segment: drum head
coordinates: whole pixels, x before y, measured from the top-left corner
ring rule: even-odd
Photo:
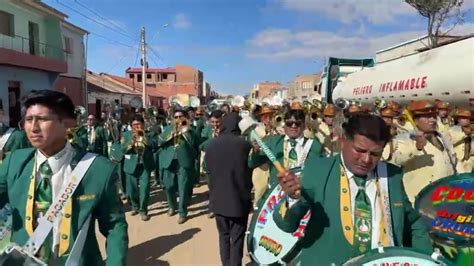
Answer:
[[[435,266],[446,265],[448,266],[453,265],[448,260],[442,259],[436,261],[430,256],[410,248],[394,247],[387,247],[389,248],[384,248],[383,252],[380,252],[376,249],[368,252],[358,257],[352,259],[343,264],[344,266],[349,265],[375,266],[390,265],[412,265]]]
[[[444,256],[457,264],[462,265],[473,265],[474,261],[474,177],[473,173],[456,175],[440,179],[426,187],[420,192],[415,202],[415,209],[420,213],[422,221],[425,224],[436,247],[440,248]],[[469,262],[467,264],[462,263]]]
[[[253,261],[259,264],[268,265],[291,261],[298,253],[295,249],[296,244],[304,234],[304,229],[310,218],[310,212],[307,213],[300,223],[299,231],[292,233],[285,232],[278,227],[273,218],[273,214],[279,202],[286,196],[279,185],[275,185],[271,191],[265,195],[266,200],[261,202],[258,211],[254,213],[252,219],[247,237],[247,247]],[[291,170],[298,174],[301,168]]]

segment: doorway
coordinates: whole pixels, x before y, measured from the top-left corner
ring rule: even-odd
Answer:
[[[29,53],[32,55],[39,55],[39,28],[38,24],[31,22],[28,23],[29,41]]]
[[[20,92],[20,86],[19,82],[11,81],[9,82],[8,93],[8,103],[9,117],[10,121],[9,126],[15,128],[19,127],[19,123],[21,120],[21,113]]]

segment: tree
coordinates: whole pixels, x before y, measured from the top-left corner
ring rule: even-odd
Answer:
[[[427,31],[428,31],[428,45],[431,49],[437,47],[439,38],[446,35],[459,24],[464,21],[464,13],[460,10],[465,0],[406,0],[404,1],[417,10],[419,14],[428,19]],[[445,28],[446,24],[451,24],[450,28]]]

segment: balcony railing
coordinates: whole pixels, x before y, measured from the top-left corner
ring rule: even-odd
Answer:
[[[19,35],[11,36],[0,34],[0,48],[8,49],[23,53],[41,57],[49,59],[57,60],[65,62],[67,58],[67,53],[61,48],[55,46],[30,39]]]

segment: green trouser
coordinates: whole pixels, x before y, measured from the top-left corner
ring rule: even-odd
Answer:
[[[163,184],[165,188],[168,204],[170,209],[175,210],[177,209],[177,201],[176,194],[178,191],[179,201],[178,212],[180,217],[187,217],[187,208],[191,197],[190,192],[192,189],[194,180],[193,179],[193,173],[194,169],[186,169],[180,166],[176,158],[167,169],[163,169]]]
[[[132,209],[140,212],[141,213],[147,214],[148,210],[149,197],[150,193],[149,174],[142,165],[138,165],[135,170],[133,175],[126,173],[127,195],[132,206]]]

